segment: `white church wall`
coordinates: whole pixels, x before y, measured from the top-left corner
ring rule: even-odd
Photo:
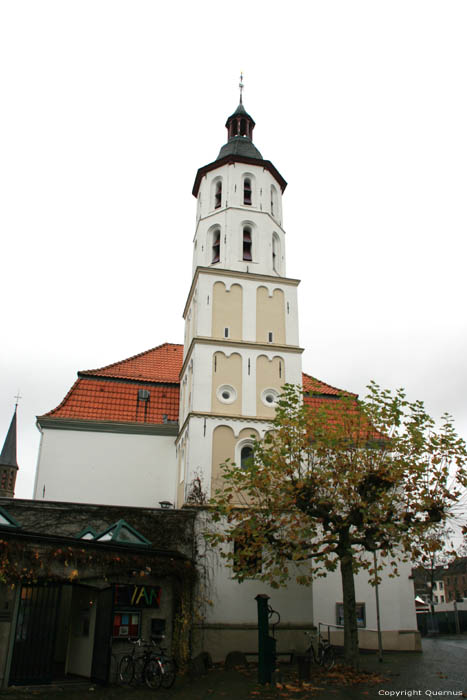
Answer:
[[[276,631],[277,642],[277,652],[288,652],[305,648],[306,644],[305,630],[309,630],[313,624],[313,592],[311,587],[301,586],[291,580],[286,588],[273,589],[270,585],[253,579],[240,583],[233,578],[232,571],[225,563],[218,550],[213,550],[205,545],[202,533],[209,526],[205,512],[200,512],[196,523],[200,549],[206,555],[199,559],[199,585],[197,596],[201,618],[195,638],[198,647],[210,652],[214,661],[222,661],[230,651],[239,650],[246,652],[257,652],[257,604],[255,597],[259,594],[269,595],[269,604],[281,615],[281,622]]]
[[[41,445],[33,498],[63,501],[151,507],[158,507],[161,500],[175,501],[176,460],[173,436],[48,429],[44,427],[42,431]]]
[[[383,633],[383,649],[397,649],[418,650],[420,640],[417,628],[413,582],[410,577],[411,563],[399,563],[399,577],[390,578],[391,567],[384,567],[381,573],[382,580],[379,586],[380,614],[381,626]],[[316,624],[321,623],[336,625],[339,621],[337,617],[337,605],[343,601],[341,578],[339,568],[323,578],[316,579],[313,584],[314,598],[314,618]],[[377,622],[375,589],[369,582],[368,572],[362,570],[355,577],[356,602],[364,605],[365,617],[365,627],[368,631],[360,631],[359,638],[361,648],[377,648]],[[335,644],[343,642],[343,633],[331,630]]]

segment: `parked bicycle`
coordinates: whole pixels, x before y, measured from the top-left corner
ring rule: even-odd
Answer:
[[[157,644],[153,642],[155,649],[153,656],[145,671],[145,680],[148,687],[153,688],[159,687],[159,685],[166,689],[171,688],[175,681],[178,669],[175,659],[167,655],[165,647],[162,647],[160,643],[164,637],[160,637]]]
[[[335,655],[334,650],[329,641],[321,636],[320,631],[317,630],[312,632],[305,632],[305,635],[310,638],[310,644],[305,653],[314,659],[312,660],[321,666],[326,670],[330,670],[335,664]]]
[[[161,667],[156,658],[156,651],[154,642],[148,642],[140,638],[138,639],[127,639],[133,646],[132,652],[123,656],[119,662],[118,673],[119,678],[122,683],[129,684],[136,682],[145,683],[151,688],[156,688],[160,686],[162,681],[162,674]]]

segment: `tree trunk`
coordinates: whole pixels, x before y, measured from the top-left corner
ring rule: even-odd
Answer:
[[[343,594],[344,624],[344,658],[345,662],[357,670],[359,666],[358,631],[356,610],[355,589],[354,580],[352,551],[348,542],[348,535],[341,538],[341,544],[345,546],[338,547],[342,551],[339,555]]]

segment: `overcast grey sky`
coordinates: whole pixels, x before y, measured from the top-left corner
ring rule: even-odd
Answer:
[[[77,370],[104,366],[167,341],[183,342],[182,312],[190,283],[196,202],[190,193],[197,168],[215,159],[226,138],[225,119],[237,106],[239,70],[245,71],[244,104],[256,121],[255,142],[265,158],[270,159],[289,183],[283,200],[288,276],[300,278],[300,330],[304,370],[333,385],[363,394],[370,378],[389,388],[405,386],[411,399],[423,399],[434,416],[446,410],[456,416],[458,430],[467,437],[466,229],[467,143],[467,4],[463,1],[262,1],[239,4],[219,1],[173,2],[98,0],[4,0],[0,5],[0,226],[1,242],[0,441],[2,445],[20,388],[17,497],[31,497],[39,439],[34,417],[56,407],[74,382]]]

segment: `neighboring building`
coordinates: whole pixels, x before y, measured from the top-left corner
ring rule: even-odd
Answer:
[[[14,498],[16,478],[18,470],[17,459],[17,404],[12,418],[0,456],[0,497],[4,496]]]
[[[438,565],[433,570],[420,566],[412,570],[412,574],[414,582],[414,591],[416,598],[417,596],[426,603],[431,605],[432,601],[434,605],[446,602],[446,596],[444,584],[444,576],[447,568],[443,565]]]
[[[446,593],[444,583],[441,572],[439,572],[438,575],[441,578],[435,578],[433,582],[433,600],[435,605],[442,604],[446,602]]]
[[[128,637],[166,635],[168,644],[178,649],[188,649],[190,628],[185,621],[190,615],[195,577],[194,551],[194,525],[196,514],[193,510],[171,510],[4,499],[0,500],[0,577],[7,585],[0,586],[0,686],[48,683],[71,674],[105,682],[110,678],[116,680],[116,666],[120,657],[129,651]]]
[[[94,520],[102,510],[116,514],[106,519],[107,528],[122,519],[161,551],[161,533],[178,513],[192,523],[192,558],[199,568],[194,607],[199,613],[194,621],[191,651],[208,650],[217,661],[234,648],[254,652],[257,644],[255,595],[265,592],[281,615],[278,637],[279,651],[304,647],[304,631],[319,621],[339,625],[342,618],[342,589],[338,572],[318,581],[311,589],[291,582],[287,589],[275,590],[252,579],[239,585],[216,553],[204,551],[202,537],[206,511],[199,507],[220,481],[220,465],[229,458],[239,465],[251,455],[252,436],[263,437],[274,417],[276,402],[284,383],[303,384],[305,399],[313,408],[336,399],[343,392],[302,372],[298,331],[297,280],[286,276],[286,239],[282,215],[282,196],[287,183],[271,162],[263,158],[251,139],[255,123],[241,103],[227,121],[228,139],[215,160],[197,171],[193,192],[198,201],[193,253],[193,272],[184,313],[185,333],[184,346],[168,343],[100,369],[78,372],[78,379],[58,407],[37,419],[42,434],[34,493],[33,513],[65,511],[71,501],[70,511],[92,528],[86,548],[106,546],[96,538]],[[401,564],[396,581],[384,575],[380,589],[383,641],[387,649],[417,649],[419,644],[409,566]],[[377,647],[375,593],[363,572],[355,580],[362,628],[362,647]],[[57,530],[58,538],[78,538],[84,534],[78,529]],[[95,572],[85,566],[74,584],[95,579]],[[114,587],[129,584],[121,572],[108,579]],[[179,557],[188,556],[176,537],[172,545]],[[108,624],[118,610],[106,602]],[[139,509],[145,514],[144,527],[135,515]],[[94,662],[88,658],[87,675],[93,675]],[[156,508],[159,504],[176,506],[169,512]],[[17,538],[19,531],[10,526],[10,538]],[[12,511],[21,525],[28,519]],[[165,616],[175,625],[173,610]],[[181,576],[186,590],[192,581]],[[126,543],[141,550],[142,543]],[[153,569],[152,585],[159,585]],[[63,570],[58,578],[63,586]]]
[[[451,562],[444,571],[443,576],[444,587],[445,589],[446,602],[455,601],[461,601],[465,598],[467,598],[467,557],[460,557]]]

